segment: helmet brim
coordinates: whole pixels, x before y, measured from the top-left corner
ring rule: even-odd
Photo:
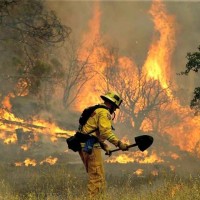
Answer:
[[[101,99],[110,103],[115,106],[116,106],[116,108],[120,109],[118,108],[120,107],[113,102],[113,101],[106,97],[102,95],[99,97],[103,98]]]

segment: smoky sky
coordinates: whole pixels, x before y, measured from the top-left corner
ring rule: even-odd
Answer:
[[[149,13],[152,3],[152,1],[99,1],[101,16],[101,24],[100,24],[102,36],[109,38],[111,42],[119,48],[120,56],[127,56],[133,59],[138,66],[142,66],[144,63],[147,56],[147,53],[152,42],[153,35],[155,32],[152,17]],[[191,73],[187,76],[178,76],[177,73],[184,71],[187,60],[186,57],[187,53],[196,51],[200,43],[200,39],[199,35],[200,31],[200,25],[199,21],[200,17],[200,1],[163,1],[168,14],[174,16],[176,23],[175,27],[176,33],[176,45],[171,60],[171,81],[176,83],[177,87],[188,92],[188,103],[193,91],[194,87],[200,85],[199,74]],[[88,22],[92,17],[94,5],[95,1],[53,1],[49,0],[47,3],[50,9],[54,10],[63,23],[72,28],[72,36],[80,41],[84,33],[88,31]]]

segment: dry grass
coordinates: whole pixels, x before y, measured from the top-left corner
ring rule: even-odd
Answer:
[[[86,187],[87,179],[83,167],[79,165],[64,165],[27,167],[17,167],[1,165],[0,168],[0,199],[13,200],[80,200],[87,199],[86,192]],[[107,191],[105,195],[98,199],[113,200],[168,200],[172,199],[179,200],[193,200],[200,199],[200,175],[191,176],[187,175],[181,176],[166,170],[163,170],[157,177],[149,174],[139,177],[129,173],[124,172],[117,176],[115,175],[107,175]]]

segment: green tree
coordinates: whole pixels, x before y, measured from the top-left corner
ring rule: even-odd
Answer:
[[[188,75],[190,71],[194,71],[197,74],[200,69],[200,47],[199,45],[198,50],[197,52],[190,53],[192,52],[187,53],[187,55],[186,57],[188,61],[187,61],[186,65],[186,69],[183,73],[182,71],[181,74]],[[200,87],[196,87],[194,90],[194,96],[192,100],[191,99],[190,107],[195,110],[195,115],[198,115],[200,112]]]

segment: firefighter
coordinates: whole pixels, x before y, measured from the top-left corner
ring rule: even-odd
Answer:
[[[122,101],[121,97],[115,92],[109,92],[101,97],[104,102],[102,105],[104,105],[109,109],[101,108],[97,108],[93,113],[86,123],[82,128],[82,133],[87,133],[98,128],[98,130],[93,133],[99,140],[94,144],[91,155],[84,151],[84,142],[82,145],[83,148],[79,151],[80,156],[85,166],[86,170],[88,174],[88,195],[90,199],[94,199],[103,193],[105,189],[105,179],[103,163],[101,152],[101,148],[110,156],[110,150],[108,146],[104,141],[108,141],[123,151],[128,150],[127,144],[124,143],[118,139],[112,130],[112,119],[111,115],[115,112],[115,110],[119,108]]]

